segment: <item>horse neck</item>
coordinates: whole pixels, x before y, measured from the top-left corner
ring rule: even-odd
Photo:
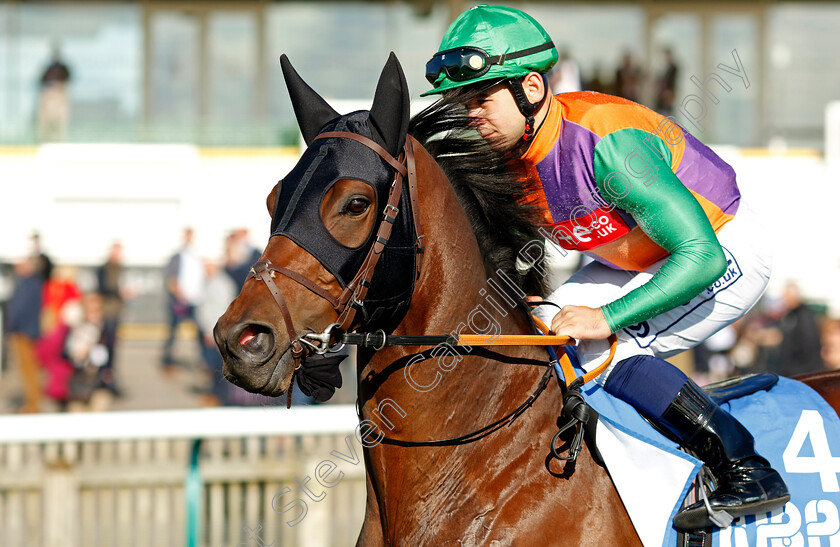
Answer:
[[[529,334],[530,325],[518,304],[524,294],[504,272],[488,272],[472,227],[454,190],[441,169],[419,144],[415,143],[420,202],[420,223],[426,244],[421,275],[417,283],[410,308],[395,332],[401,334],[486,334],[489,339],[496,334]],[[378,360],[386,363],[420,349],[407,347],[407,351],[381,352]],[[519,353],[530,354],[535,352],[519,349]]]
[[[422,195],[434,197],[421,202],[421,225],[425,235],[426,247],[422,274],[415,291],[411,308],[399,328],[407,333],[448,333],[460,327],[462,333],[483,334],[493,326],[506,334],[528,333],[529,325],[517,305],[523,294],[511,279],[502,272],[488,272],[472,227],[452,187],[441,170],[428,158],[431,163],[427,168],[429,172],[421,187]],[[482,321],[489,317],[493,322]]]
[[[634,532],[606,473],[598,468],[585,449],[577,461],[576,480],[559,479],[575,469],[546,463],[547,443],[556,430],[556,420],[562,408],[562,393],[553,384],[513,423],[476,441],[443,448],[405,448],[377,442],[371,434],[365,449],[368,503],[359,545],[454,544],[454,540],[475,533],[478,538],[488,529],[500,529],[528,518],[528,529],[519,531],[524,546],[554,543],[558,516],[568,513],[573,522],[586,521],[627,545],[636,543]],[[424,390],[411,385],[405,373],[419,348],[396,347],[379,351],[359,373],[359,403],[367,425],[388,438],[412,441],[440,440],[468,434],[508,414],[532,394],[546,369],[536,366],[509,364],[476,356],[467,356],[456,364],[433,357],[413,366],[415,380],[428,385]],[[396,334],[443,334],[476,320],[477,314],[486,313],[504,334],[526,333],[530,325],[521,314],[503,304],[504,296],[495,293],[498,310],[486,297],[496,290],[490,285],[474,234],[452,187],[423,150],[418,151],[422,227],[426,236],[426,256],[410,309]],[[506,355],[548,361],[544,349],[532,347],[509,347],[498,350]],[[587,530],[581,526],[565,531],[571,544],[584,544]],[[605,502],[596,512],[574,501],[592,496]],[[535,495],[541,500],[539,511],[533,508]],[[528,488],[508,487],[529,484]]]

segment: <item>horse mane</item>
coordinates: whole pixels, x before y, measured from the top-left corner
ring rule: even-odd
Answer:
[[[545,296],[545,287],[543,277],[532,267],[524,276],[517,271],[515,263],[519,251],[534,241],[543,242],[544,236],[538,232],[541,214],[537,208],[526,199],[530,192],[535,190],[534,181],[524,175],[524,171],[515,160],[507,159],[492,149],[487,142],[469,127],[466,110],[458,101],[444,98],[415,115],[410,121],[408,131],[430,154],[446,175],[467,215],[478,242],[488,276],[496,275],[501,270],[527,294]]]

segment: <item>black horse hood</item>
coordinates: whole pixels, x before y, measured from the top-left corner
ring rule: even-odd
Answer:
[[[334,131],[354,133],[376,141],[396,157],[402,148],[406,139],[408,94],[402,71],[393,54],[383,71],[371,111],[359,111],[341,117],[298,77],[286,59],[283,66],[302,133],[309,146],[297,164],[279,184],[271,228],[271,236],[281,235],[287,237],[311,254],[345,287],[359,270],[373,243],[395,174],[394,169],[375,152],[363,144],[346,138],[335,137],[316,139],[319,134]],[[388,243],[376,267],[362,313],[365,328],[394,328],[407,310],[415,280],[415,237],[409,193],[406,189],[400,197],[399,212]],[[320,214],[320,206],[325,195],[336,182],[342,179],[352,179],[366,183],[374,189],[376,198],[375,209],[378,219],[362,244],[354,248],[341,244],[327,231]],[[385,110],[379,102],[391,107],[390,118],[381,119]],[[311,118],[313,109],[320,119]]]

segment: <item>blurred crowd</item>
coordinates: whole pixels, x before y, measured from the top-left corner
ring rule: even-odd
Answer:
[[[201,397],[203,406],[236,405],[244,406],[280,404],[280,400],[249,393],[227,382],[222,375],[222,359],[213,336],[213,326],[237,295],[250,274],[251,266],[260,259],[261,252],[250,244],[247,229],[234,230],[225,240],[225,256],[222,262],[204,259],[196,249],[194,243],[195,235],[193,229],[184,230],[182,245],[169,260],[165,269],[165,282],[167,295],[168,335],[164,343],[161,364],[163,370],[168,376],[179,366],[183,365],[174,356],[173,349],[178,326],[185,321],[193,324],[198,353],[201,357],[205,371],[207,388]],[[295,390],[292,400],[293,404],[308,404],[313,401]]]
[[[779,298],[765,298],[743,318],[734,324],[721,330],[694,350],[694,379],[703,384],[750,373],[771,372],[788,377],[827,370],[840,370],[840,319],[834,318],[808,305],[803,301],[799,287],[793,283],[788,283]]]
[[[23,397],[18,410],[27,414],[43,410],[43,395],[56,401],[60,408],[71,410],[95,410],[107,408],[110,398],[121,394],[113,372],[117,326],[125,294],[119,287],[119,272],[122,248],[118,243],[113,245],[105,262],[96,269],[97,284],[94,290],[83,293],[78,284],[78,267],[56,265],[42,249],[39,236],[35,233],[30,254],[14,265],[14,288],[5,307],[4,328],[12,361],[17,365],[23,388]]]
[[[564,93],[584,90],[593,91],[619,96],[638,103],[645,104],[663,115],[670,116],[674,114],[675,90],[679,69],[671,49],[666,47],[662,52],[661,66],[657,68],[654,74],[644,74],[640,64],[630,52],[624,52],[617,66],[611,71],[596,63],[588,70],[581,69],[579,63],[573,59],[568,50],[562,49],[557,63],[549,74],[550,83],[554,93]],[[652,93],[652,100],[645,100],[644,89],[650,89]]]
[[[31,252],[12,267],[12,288],[3,308],[3,328],[7,361],[19,376],[21,393],[13,396],[14,410],[24,413],[41,412],[47,407],[70,411],[96,411],[111,408],[114,399],[125,395],[116,364],[127,365],[116,358],[120,351],[120,324],[126,302],[136,297],[124,282],[123,247],[118,241],[112,244],[103,263],[94,269],[94,282],[90,288],[82,289],[79,268],[55,263],[42,248],[39,234],[33,234],[31,241]],[[196,391],[202,406],[237,405],[245,406],[278,404],[278,400],[248,393],[223,379],[222,360],[211,334],[215,322],[239,292],[260,252],[248,243],[248,230],[235,230],[226,237],[224,257],[209,261],[195,250],[193,229],[184,232],[182,245],[165,267],[167,333],[161,347],[160,369],[164,378],[172,378],[175,371],[182,369],[198,376]],[[195,336],[198,348],[185,359],[177,354],[175,340],[180,336]],[[308,403],[298,392],[294,403]],[[178,329],[183,322],[191,323],[188,328]]]

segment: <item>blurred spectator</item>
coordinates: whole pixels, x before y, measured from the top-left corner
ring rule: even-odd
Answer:
[[[781,332],[775,326],[783,312],[779,300],[766,297],[743,318],[733,325],[738,332],[738,339],[730,353],[736,374],[757,373],[772,370],[778,361],[779,346],[781,342]]]
[[[110,405],[111,395],[102,376],[103,367],[108,361],[108,351],[105,344],[103,297],[97,293],[88,293],[82,298],[81,317],[74,321],[68,321],[71,325],[67,333],[64,349],[64,353],[73,367],[73,373],[69,383],[68,411],[105,411]]]
[[[821,355],[825,369],[830,370],[840,370],[840,320],[836,319],[826,319],[822,326],[821,333]]]
[[[600,63],[595,63],[592,70],[592,77],[586,82],[585,87],[586,90],[602,93],[609,93],[608,85],[601,78],[602,67],[601,67]]]
[[[773,371],[785,376],[794,376],[799,374],[821,370],[823,366],[822,358],[820,354],[820,334],[815,313],[802,302],[799,288],[794,284],[789,284],[785,287],[782,300],[784,312],[778,324],[782,337],[779,349],[779,359]]]
[[[72,373],[72,367],[66,360],[64,353],[64,346],[70,325],[78,321],[81,306],[80,302],[82,294],[76,282],[77,268],[58,264],[52,270],[52,276],[44,283],[40,322],[42,334],[36,345],[36,350],[40,363],[45,368],[46,376],[44,392],[62,406],[66,403],[68,395],[68,387]]]
[[[44,392],[47,396],[58,404],[61,409],[65,409],[69,398],[70,381],[73,375],[74,368],[65,355],[64,348],[72,319],[67,319],[68,315],[78,315],[73,308],[81,304],[77,301],[64,306],[64,320],[49,333],[45,334],[37,341],[36,348],[37,356],[46,373],[44,384]]]
[[[167,265],[165,275],[168,297],[169,331],[168,337],[164,344],[162,362],[163,367],[169,372],[176,363],[173,356],[173,347],[178,325],[187,320],[195,322],[195,308],[202,297],[205,273],[203,261],[193,246],[194,234],[193,230],[188,228],[184,233],[184,240],[181,249],[171,257]],[[198,331],[199,350],[203,352],[203,335]]]
[[[38,137],[41,142],[54,141],[62,141],[65,137],[70,115],[70,107],[67,88],[71,75],[69,69],[62,59],[59,46],[53,45],[51,61],[40,78],[40,93],[37,116],[38,128]]]
[[[108,359],[102,367],[102,378],[105,385],[114,395],[119,396],[120,392],[117,385],[114,369],[117,332],[124,302],[127,292],[121,282],[123,270],[123,246],[119,243],[114,243],[111,247],[106,262],[97,269],[97,290],[102,299],[104,344],[108,352]]]
[[[44,280],[50,279],[52,275],[53,265],[52,261],[42,248],[40,236],[37,232],[32,234],[31,239],[32,245],[31,254],[35,259],[35,267],[37,272],[41,275]]]
[[[205,406],[227,405],[242,406],[268,406],[285,404],[285,397],[274,398],[248,392],[226,380],[222,373],[223,361],[215,342],[212,332],[216,322],[237,295],[240,288],[215,262],[207,261],[204,296],[196,311],[196,316],[200,329],[204,334],[202,355],[211,376],[209,380],[210,388],[201,396],[201,404]],[[305,396],[295,387],[292,397],[292,405],[314,403],[311,398]]]
[[[665,67],[662,73],[658,78],[656,84],[656,105],[655,109],[661,114],[665,116],[672,116],[674,112],[675,90],[678,71],[678,67],[674,59],[673,53],[670,48],[665,48],[663,52],[665,60]]]
[[[226,261],[225,270],[232,279],[236,283],[237,291],[243,286],[249,275],[251,268],[259,259],[262,253],[250,243],[248,229],[237,229],[231,233],[226,242]]]
[[[52,275],[45,283],[43,289],[43,298],[41,312],[41,326],[44,333],[49,334],[60,324],[62,310],[67,303],[81,298],[81,292],[76,281],[78,270],[72,266],[60,265],[53,268]]]
[[[44,279],[38,274],[34,257],[28,257],[15,266],[15,287],[7,306],[7,316],[6,327],[11,352],[19,369],[23,385],[24,397],[20,411],[27,413],[39,412],[41,399],[40,372],[34,344],[40,335],[40,312]]]
[[[615,84],[615,91],[616,95],[635,102],[639,102],[640,96],[640,87],[641,71],[634,61],[630,52],[624,52],[621,62],[616,71]]]
[[[579,67],[578,63],[571,58],[567,49],[563,48],[560,53],[559,58],[555,66],[548,75],[551,88],[554,93],[561,93],[581,91],[582,87]]]
[[[211,261],[206,261],[206,274],[203,299],[196,309],[196,319],[203,337],[202,357],[209,370],[210,380],[210,389],[202,396],[202,403],[206,406],[215,406],[226,404],[228,383],[222,375],[222,369],[223,361],[215,342],[213,335],[213,329],[218,319],[225,311],[238,292],[239,288],[230,276],[223,271],[218,264]]]
[[[698,384],[702,385],[727,379],[733,375],[734,367],[730,354],[737,341],[737,330],[730,324],[712,335],[696,347],[694,352],[695,362],[695,380]]]

